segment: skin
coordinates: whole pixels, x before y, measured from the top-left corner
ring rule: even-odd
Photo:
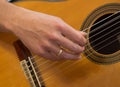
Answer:
[[[63,21],[61,18],[38,12],[36,12],[26,9],[19,7],[9,3],[5,0],[0,0],[0,31],[3,32],[9,32],[15,34],[24,44],[30,50],[36,54],[48,59],[53,60],[73,59],[80,59],[80,54],[84,51],[84,47],[86,43],[86,39],[85,38],[86,34],[83,32],[76,30],[72,27]],[[58,54],[61,49],[63,50],[61,54],[59,56]]]

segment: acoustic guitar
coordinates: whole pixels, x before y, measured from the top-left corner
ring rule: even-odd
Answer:
[[[87,37],[88,43],[86,44],[86,48],[84,52],[82,54],[82,58],[81,60],[77,60],[51,61],[35,55],[31,51],[26,48],[18,38],[13,35],[9,33],[0,33],[0,87],[120,87],[120,62],[119,64],[120,58],[120,4],[120,0],[65,0],[57,1],[53,0],[31,0],[33,1],[25,0],[20,0],[22,1],[17,1],[12,3],[14,4],[21,7],[36,11],[41,12],[48,14],[57,16],[61,18],[70,25],[76,29],[83,31],[87,33]]]

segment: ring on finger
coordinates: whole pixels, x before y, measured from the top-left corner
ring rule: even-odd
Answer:
[[[61,49],[60,49],[57,55],[60,56],[62,54],[63,50]]]

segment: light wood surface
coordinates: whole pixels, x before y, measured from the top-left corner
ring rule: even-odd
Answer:
[[[45,83],[46,87],[120,87],[120,63],[118,63],[110,65],[100,65],[93,63],[87,59],[83,54],[82,56],[82,60],[74,61],[67,61],[53,62],[40,58],[39,57],[40,61],[36,63],[39,65],[39,66],[42,77]],[[95,9],[105,4],[110,3],[119,3],[120,1],[118,0],[70,0],[66,0],[68,1],[58,2],[54,2],[34,1],[26,1],[14,3],[15,4],[19,6],[33,10],[43,12],[52,15],[58,16],[60,17],[66,22],[72,26],[76,29],[80,29],[81,26],[86,17]],[[0,87],[30,87],[29,83],[25,77],[21,67],[18,60],[16,52],[12,44],[16,39],[14,35],[6,33],[0,33]],[[37,58],[36,61],[38,60]]]

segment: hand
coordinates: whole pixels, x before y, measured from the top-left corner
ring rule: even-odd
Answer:
[[[61,19],[57,17],[48,15],[46,14],[36,12],[24,9],[23,9],[19,11],[19,15],[14,17],[14,22],[12,25],[11,31],[23,42],[26,46],[27,47],[36,54],[41,56],[42,57],[52,60],[70,59],[79,59],[80,57],[80,53],[82,53],[83,52],[86,41],[85,37],[86,35],[85,33],[78,31],[73,28],[67,24]],[[62,54],[58,55],[61,49],[62,49],[61,53]]]

